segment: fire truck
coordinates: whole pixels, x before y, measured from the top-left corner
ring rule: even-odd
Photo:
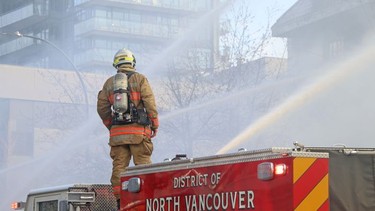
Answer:
[[[120,210],[165,211],[194,211],[217,210],[267,210],[288,211],[331,210],[344,211],[375,210],[375,148],[351,148],[342,146],[332,147],[306,147],[296,142],[294,147],[287,148],[281,147],[250,151],[243,150],[233,153],[195,158],[190,158],[180,155],[169,161],[147,165],[129,167],[121,176],[122,189]],[[81,189],[74,187],[64,192],[73,195],[57,200],[56,205],[56,211],[89,210],[115,210],[115,201],[109,193],[110,189],[109,184],[106,193],[101,195],[99,190],[94,188]],[[41,191],[29,195],[26,204],[26,211],[40,211],[45,209],[38,209],[38,205],[50,199],[41,200],[36,197]],[[112,206],[97,208],[106,205],[110,204]]]
[[[27,196],[26,202],[18,202],[12,203],[11,208],[14,210],[37,211],[108,211],[117,210],[117,205],[116,200],[113,194],[111,185],[107,184],[71,184],[65,185],[31,190]]]

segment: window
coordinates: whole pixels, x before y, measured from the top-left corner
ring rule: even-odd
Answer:
[[[129,14],[129,17],[130,21],[139,23],[141,21],[141,17],[140,14],[136,13],[131,13],[133,14]]]
[[[47,201],[39,202],[38,205],[38,211],[58,211],[58,201],[56,200],[52,200],[54,201]]]
[[[113,12],[113,19],[118,20],[123,20],[124,18],[124,13],[120,10],[114,9]]]
[[[106,40],[102,40],[99,39],[95,40],[95,42],[94,47],[97,48],[106,48],[107,46]]]
[[[106,17],[107,13],[106,10],[102,9],[97,9],[95,12],[95,17]]]
[[[335,58],[339,57],[343,55],[344,47],[344,42],[342,38],[335,40],[329,43],[329,54],[330,58]]]

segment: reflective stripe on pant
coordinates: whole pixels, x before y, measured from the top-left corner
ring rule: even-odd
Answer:
[[[139,144],[132,144],[115,146],[111,147],[110,155],[113,161],[112,173],[111,182],[113,189],[121,186],[120,178],[120,174],[125,171],[126,167],[128,167],[132,156],[133,156],[133,161],[135,165],[146,164],[151,164],[151,156],[153,149],[153,145],[150,139],[145,139]],[[114,192],[116,198],[119,199],[120,196]]]

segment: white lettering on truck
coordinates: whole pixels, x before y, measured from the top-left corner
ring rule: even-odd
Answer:
[[[254,202],[254,193],[251,189],[246,191],[230,192],[225,192],[210,194],[189,195],[185,195],[182,200],[184,203],[187,211],[224,210],[230,209],[234,210],[236,207],[240,210],[244,210],[255,209]],[[146,211],[180,211],[180,196],[176,196],[174,197],[158,198],[146,199]]]
[[[174,189],[181,188],[198,187],[207,185],[207,180],[208,174],[199,174],[195,175],[186,175],[178,177],[175,177],[173,180],[173,187]]]
[[[146,211],[180,211],[180,197],[178,196],[176,197],[170,197],[160,198],[150,199],[146,199]]]
[[[162,198],[156,198],[146,199],[146,211],[180,211],[181,203],[182,202],[187,211],[200,211],[236,209],[245,210],[255,209],[254,202],[255,193],[251,190],[241,190],[239,191],[225,192],[191,195],[184,195],[183,197],[177,196],[170,196]],[[184,174],[183,176],[175,177],[173,179],[173,189],[194,188],[205,186],[214,187],[220,183],[222,175],[219,171],[211,174],[202,174],[198,173],[193,175]]]

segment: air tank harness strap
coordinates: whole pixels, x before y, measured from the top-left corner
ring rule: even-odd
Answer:
[[[124,89],[117,89],[119,90],[115,90],[114,93],[115,94],[120,93],[121,94],[130,92],[128,90]]]

